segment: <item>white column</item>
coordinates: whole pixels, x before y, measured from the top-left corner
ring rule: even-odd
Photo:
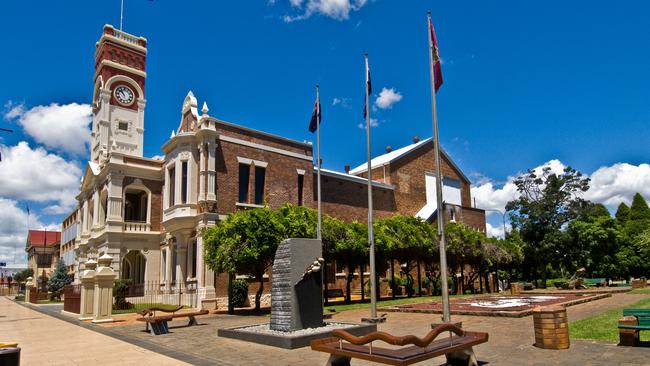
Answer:
[[[93,193],[93,217],[92,228],[100,226],[99,225],[99,208],[100,204],[99,193],[97,190]]]
[[[216,143],[209,141],[208,144],[208,149],[207,154],[208,160],[207,175],[208,187],[207,198],[210,202],[216,200],[216,186],[215,182],[216,170]]]
[[[89,230],[90,225],[89,220],[89,213],[88,200],[86,199],[83,204],[82,222],[81,229],[81,234],[86,234]]]
[[[197,251],[197,276],[198,298],[200,303],[204,300],[211,300],[216,298],[216,294],[214,284],[214,273],[205,264],[203,252],[203,240],[202,236],[198,236],[196,249]]]
[[[205,168],[206,160],[205,156],[206,154],[205,144],[202,141],[199,145],[199,157],[200,155],[199,164],[199,194],[198,201],[202,201],[205,200],[206,194],[206,175],[207,173]]]
[[[175,200],[174,204],[180,204],[182,201],[181,194],[182,196],[182,162],[180,158],[181,157],[177,157],[175,163]]]
[[[114,175],[112,174],[109,179],[108,188],[108,211],[107,215],[108,221],[116,221],[120,222],[123,221],[122,203],[123,185],[123,181],[124,177],[120,175]]]
[[[164,249],[166,250],[165,277],[166,287],[169,288],[171,287],[172,277],[172,269],[173,271],[172,265],[173,259],[172,261],[173,251],[173,244],[172,242],[168,242],[168,246]]]

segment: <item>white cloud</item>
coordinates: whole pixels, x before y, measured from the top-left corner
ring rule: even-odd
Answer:
[[[24,114],[24,103],[16,104],[12,101],[8,101],[4,106],[6,111],[4,115],[4,119],[10,120],[18,117],[23,114]]]
[[[70,162],[57,155],[48,152],[43,148],[32,149],[27,142],[23,141],[11,147],[0,144],[0,151],[4,159],[0,163],[0,197],[8,199],[28,200],[53,204],[45,210],[50,213],[59,213],[68,212],[76,203],[75,196],[78,191],[82,171],[74,162]]]
[[[390,109],[396,103],[402,100],[403,97],[401,93],[396,91],[393,87],[389,89],[384,87],[381,91],[375,102],[375,106],[381,109]]]
[[[33,138],[37,142],[51,148],[78,155],[87,153],[87,146],[90,140],[90,131],[88,126],[91,121],[92,110],[90,105],[73,103],[64,105],[53,103],[46,106],[36,106],[26,111],[23,104],[13,105],[5,115],[5,119],[18,119],[19,124],[23,127],[24,132]]]
[[[367,2],[367,0],[290,0],[292,7],[305,11],[302,14],[294,16],[287,15],[282,18],[287,23],[306,19],[310,18],[313,14],[318,14],[342,21],[348,19],[351,12],[360,10]]]
[[[595,202],[603,203],[613,209],[622,202],[631,203],[633,195],[637,192],[641,193],[645,198],[650,198],[650,165],[646,164],[641,164],[637,166],[626,163],[618,163],[608,167],[601,167],[591,174],[590,189],[585,193],[585,198]]]
[[[472,197],[476,200],[476,207],[487,210],[495,210],[504,213],[506,204],[519,196],[514,181],[521,173],[508,177],[506,183],[499,187],[492,181],[488,178],[481,179],[478,184],[471,188]],[[533,169],[536,173],[540,173],[543,168],[547,167],[551,168],[551,172],[558,174],[562,173],[565,167],[563,163],[556,159],[554,159]],[[487,211],[486,215],[497,214],[495,211]]]
[[[24,249],[26,241],[28,220],[27,212],[19,207],[17,201],[0,197],[0,261],[4,261],[13,263],[16,257],[16,263],[25,263],[26,261]],[[29,218],[29,227],[32,229],[46,229],[52,231],[60,230],[59,224],[52,224],[44,225],[40,220],[38,216],[32,213]]]
[[[582,197],[596,203],[602,203],[613,211],[621,202],[630,203],[634,194],[638,192],[650,199],[650,164],[633,165],[626,163],[616,163],[611,166],[601,167],[589,175],[584,175],[591,178],[589,190]],[[472,196],[476,201],[477,208],[504,212],[506,203],[517,198],[518,194],[514,181],[517,176],[510,176],[504,185],[496,184],[488,178],[483,178],[471,189]],[[566,165],[555,159],[535,168],[535,172],[540,173],[543,167],[550,167],[552,172],[558,174],[562,173]],[[498,214],[489,210],[486,215]]]
[[[334,97],[332,101],[332,106],[339,106],[345,108],[349,108],[351,99],[350,98],[342,97]]]
[[[377,119],[373,118],[370,118],[370,126],[373,127],[378,127],[379,123]],[[365,121],[364,123],[359,122],[361,123],[358,124],[358,128],[363,129],[365,129],[366,125]]]

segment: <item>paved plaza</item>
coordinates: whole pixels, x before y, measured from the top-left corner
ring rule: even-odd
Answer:
[[[185,320],[172,321],[170,334],[156,337],[144,332],[142,323],[123,321],[107,326],[88,325],[78,326],[76,320],[63,321],[14,303],[4,298],[0,302],[0,311],[7,318],[0,318],[0,331],[4,338],[19,342],[23,350],[23,359],[26,365],[57,364],[67,365],[84,364],[154,364],[158,365],[183,364],[180,360],[199,365],[324,365],[328,356],[308,349],[288,350],[217,337],[217,328],[261,323],[270,321],[268,315],[252,315],[236,316],[213,314],[199,318],[199,326],[185,328]],[[489,332],[490,342],[475,348],[479,360],[495,365],[650,365],[650,348],[621,348],[609,343],[572,340],[570,349],[560,351],[539,349],[533,346],[534,336],[532,317],[510,318],[467,316],[455,316],[453,320],[461,320],[466,329]],[[389,313],[385,324],[379,325],[379,330],[399,335],[412,334],[423,336],[429,329],[429,323],[438,320],[439,315],[399,313]],[[648,295],[615,294],[611,297],[567,308],[569,319],[573,321],[640,300]],[[357,321],[369,311],[364,309],[341,312],[333,318],[340,321]],[[436,358],[421,365],[442,365],[444,358]],[[371,365],[371,363],[355,360],[354,365]],[[38,308],[54,314],[58,312],[42,306]]]
[[[0,297],[0,341],[18,342],[21,349],[21,365],[137,365],[141,366],[154,364],[158,366],[169,365],[186,365],[186,363],[128,343],[123,341],[55,318],[46,314],[15,303],[6,297]]]

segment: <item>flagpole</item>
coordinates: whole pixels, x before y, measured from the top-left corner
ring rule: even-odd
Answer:
[[[376,292],[375,257],[375,248],[373,226],[373,208],[372,185],[371,149],[370,131],[371,125],[368,83],[370,82],[369,77],[368,53],[364,55],[365,60],[366,74],[365,103],[366,108],[366,126],[367,148],[367,177],[368,199],[368,231],[369,253],[371,302],[371,320],[374,321],[377,317],[377,296]]]
[[[432,117],[435,161],[436,179],[436,195],[438,216],[437,219],[439,243],[440,259],[441,284],[443,308],[443,322],[450,322],[450,307],[448,289],[448,274],[446,252],[446,241],[444,229],[444,225],[445,221],[442,192],[442,179],[440,159],[439,134],[437,114],[434,61],[434,47],[431,30],[432,25],[431,12],[428,12],[428,24],[430,65],[431,91]]]
[[[317,178],[317,239],[322,240],[322,224],[321,201],[321,169],[320,146],[320,122],[321,114],[320,107],[319,86],[317,83],[316,88],[317,112]]]
[[[122,31],[123,19],[123,10],[124,0],[121,0],[120,17],[120,31]]]

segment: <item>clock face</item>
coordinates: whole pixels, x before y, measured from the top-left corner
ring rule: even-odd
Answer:
[[[117,101],[122,104],[125,105],[129,105],[133,103],[134,99],[134,94],[132,90],[126,86],[122,85],[119,85],[114,91],[114,95]]]

